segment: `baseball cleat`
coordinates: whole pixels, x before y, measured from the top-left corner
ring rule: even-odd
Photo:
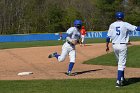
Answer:
[[[116,88],[118,88],[122,87],[122,82],[121,81],[118,83],[116,83]]]
[[[125,79],[121,80],[121,85],[123,86],[127,85],[127,80],[124,78]]]
[[[66,72],[65,74],[68,76],[75,76],[77,74],[73,73],[70,73]]]
[[[47,57],[49,58],[56,57],[54,56],[58,53],[56,52],[55,52],[51,54]]]

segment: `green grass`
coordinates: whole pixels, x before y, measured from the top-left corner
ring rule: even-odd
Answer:
[[[102,65],[105,65],[116,66],[117,64],[115,55],[112,51],[111,53],[106,54],[93,59],[91,59],[87,61],[83,62],[86,64]],[[128,50],[128,54],[126,66],[129,67],[138,67],[139,69],[140,65],[140,53],[139,55],[140,51],[140,46],[131,46],[133,47],[129,47]]]
[[[63,41],[33,41],[31,42],[8,42],[0,43],[0,49],[4,49],[15,48],[20,48],[33,47],[47,46],[52,46],[61,45],[65,42]]]
[[[0,93],[139,93],[140,86],[140,79],[138,78],[131,78],[133,79],[129,79],[129,83],[127,84],[130,86],[125,86],[121,88],[115,88],[115,79],[76,79],[58,80],[39,80],[19,81],[0,81]]]
[[[61,45],[66,41],[59,40],[61,41],[55,40],[53,41],[39,41],[25,42],[8,42],[0,43],[0,49],[5,49],[16,48],[20,48],[33,47],[48,46],[52,46]],[[87,44],[92,43],[101,43],[105,42],[105,39],[86,39],[86,43],[89,43]]]

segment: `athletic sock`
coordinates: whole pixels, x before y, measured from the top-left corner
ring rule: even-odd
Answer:
[[[74,64],[75,63],[71,62],[69,64],[68,73],[70,73],[72,71]]]
[[[55,54],[55,56],[58,60],[58,58],[60,55],[59,54]]]
[[[124,71],[122,71],[122,75],[121,79],[123,82],[124,78]]]
[[[118,71],[118,75],[117,80],[121,81],[121,77],[123,76],[123,71],[119,70]]]

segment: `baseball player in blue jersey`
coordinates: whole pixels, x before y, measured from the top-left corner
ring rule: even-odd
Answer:
[[[109,43],[111,38],[112,42],[112,45],[115,55],[117,59],[118,65],[118,72],[116,84],[116,87],[120,87],[124,85],[125,78],[124,77],[124,70],[126,65],[127,49],[127,44],[129,40],[129,31],[140,31],[140,26],[136,26],[132,25],[129,23],[123,21],[124,17],[124,13],[122,12],[116,12],[116,16],[115,14],[117,20],[118,21],[116,21],[110,25],[107,35],[106,42],[107,42],[106,45],[106,51],[109,51]]]
[[[64,61],[67,55],[69,55],[70,61],[67,73],[65,73],[69,76],[70,76],[74,75],[71,73],[74,65],[75,63],[76,56],[76,52],[75,48],[76,44],[78,44],[81,37],[80,30],[82,26],[82,21],[80,20],[75,20],[74,23],[74,27],[70,27],[67,31],[66,34],[67,32],[66,42],[63,44],[62,49],[61,55],[60,55],[56,52],[53,53],[48,56],[48,58],[56,57],[60,63],[61,62]]]

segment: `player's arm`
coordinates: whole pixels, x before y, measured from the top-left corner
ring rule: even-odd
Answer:
[[[66,41],[71,44],[74,45],[78,44],[77,43],[77,40],[72,39],[71,36],[73,34],[69,34],[67,33]]]
[[[106,40],[106,51],[109,51],[109,47],[110,39],[107,35]]]
[[[77,44],[82,44],[82,36],[80,34],[78,41],[77,39]]]
[[[72,38],[71,37],[73,32],[73,28],[71,26],[66,32],[66,41],[70,43],[72,42]]]
[[[107,35],[106,40],[106,51],[108,52],[109,51],[109,47],[110,39],[112,35],[114,30],[113,29],[113,25],[110,25]]]
[[[72,35],[67,33],[66,36],[66,41],[72,42],[72,39],[70,38],[71,36]]]
[[[140,31],[140,26],[131,25],[131,24],[126,22],[126,26],[129,31]]]
[[[137,26],[136,29],[136,31],[140,31],[140,26]]]

